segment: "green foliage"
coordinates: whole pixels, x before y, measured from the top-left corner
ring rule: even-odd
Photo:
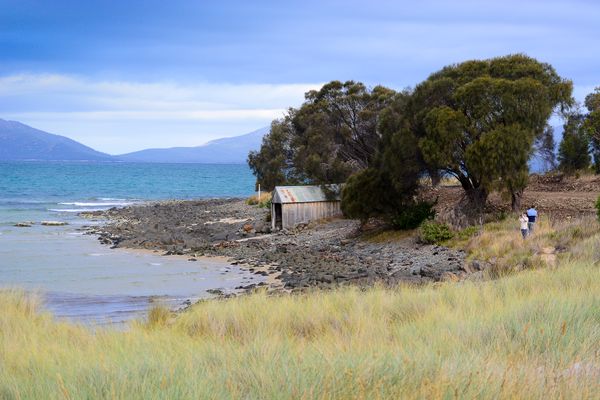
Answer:
[[[281,120],[276,120],[272,122],[270,132],[263,138],[260,151],[253,151],[248,154],[248,164],[256,178],[264,190],[272,190],[276,185],[297,183],[298,181],[294,174],[294,169],[290,162],[289,150],[291,139],[291,128],[289,118],[285,118]]]
[[[248,162],[257,180],[267,191],[276,185],[302,183],[323,184],[345,182],[349,176],[370,166],[374,162],[380,142],[380,135],[376,128],[379,114],[389,103],[396,92],[378,85],[371,90],[361,83],[352,81],[343,82],[331,81],[319,90],[306,93],[304,102],[300,108],[296,109],[291,108],[283,119],[274,121],[271,127],[271,131],[264,139],[260,150],[249,154]]]
[[[420,179],[427,174],[434,180],[441,175],[451,175],[459,181],[466,193],[469,203],[465,209],[475,216],[479,216],[490,192],[495,190],[510,193],[513,209],[518,206],[528,178],[528,160],[536,147],[542,150],[551,164],[554,144],[547,122],[554,111],[566,112],[573,103],[571,82],[560,77],[552,66],[521,54],[483,60],[474,60],[448,66],[430,76],[413,90],[398,92],[379,86],[371,90],[361,83],[332,81],[319,90],[306,93],[304,102],[299,109],[290,109],[284,119],[273,122],[270,134],[265,137],[260,151],[251,153],[248,161],[258,181],[268,190],[275,185],[305,183],[320,184],[348,182],[342,196],[343,212],[350,217],[365,220],[371,217],[383,217],[405,227],[411,218],[396,212],[414,206],[414,196]],[[595,98],[591,98],[590,105],[595,106]]]
[[[351,176],[343,187],[341,204],[344,215],[350,218],[357,218],[363,222],[372,217],[379,217],[384,219],[396,229],[412,229],[418,227],[422,221],[434,215],[433,204],[426,202],[415,202],[413,198],[417,176],[412,176],[413,183],[411,188],[407,185],[401,190],[397,190],[388,175],[380,169],[368,168],[365,170]]]
[[[427,221],[421,224],[419,238],[424,243],[433,244],[437,244],[453,238],[453,233],[448,225],[431,221]]]
[[[595,204],[595,207],[597,211],[597,216],[600,221],[600,198],[599,196]]]
[[[272,204],[272,200],[270,197],[268,200],[262,201],[258,204],[259,208],[263,208],[270,209]]]
[[[404,112],[408,122],[397,126],[392,134],[396,136],[412,135],[416,138],[420,154],[428,169],[440,170],[457,177],[474,207],[482,209],[490,190],[505,190],[514,194],[523,190],[527,180],[527,161],[532,152],[534,140],[546,131],[548,119],[556,108],[567,109],[572,103],[572,83],[561,78],[551,66],[524,55],[511,55],[487,60],[477,60],[449,66],[433,74],[425,81],[417,86],[411,95]],[[387,152],[393,155],[397,148],[392,146]]]
[[[591,159],[589,153],[590,142],[589,137],[586,133],[584,125],[585,121],[585,116],[580,114],[569,116],[564,126],[563,138],[560,144],[558,156],[559,164],[559,169],[565,173],[572,174],[579,170],[586,169],[589,167]]]
[[[421,201],[414,204],[407,205],[399,211],[391,216],[389,221],[393,228],[403,230],[417,228],[424,221],[432,219],[435,217],[434,203],[423,201]]]
[[[588,113],[584,125],[586,131],[590,138],[591,145],[594,158],[594,165],[596,173],[600,173],[600,87],[597,87],[594,92],[586,96],[585,103]]]
[[[342,189],[341,205],[344,215],[350,218],[355,218],[364,221],[372,217],[380,217],[388,215],[398,208],[402,208],[409,200],[403,193],[395,191],[393,187],[390,183],[388,177],[379,170],[374,168],[368,168],[363,171],[355,174],[350,177]]]
[[[467,240],[471,238],[480,232],[481,228],[480,226],[470,226],[458,231],[455,236],[457,240],[463,241]]]

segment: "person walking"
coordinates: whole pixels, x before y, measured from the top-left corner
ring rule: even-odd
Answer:
[[[529,225],[528,227],[529,220],[527,215],[524,211],[519,218],[520,225],[520,229],[522,234],[523,240],[524,238],[525,240],[529,233]]]
[[[538,213],[534,206],[533,205],[527,210],[528,224],[528,233],[531,234],[534,232],[534,228],[538,214]]]

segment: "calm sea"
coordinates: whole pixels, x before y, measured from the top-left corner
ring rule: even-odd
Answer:
[[[0,162],[0,286],[22,288],[40,293],[47,309],[59,317],[94,323],[119,322],[142,315],[156,301],[175,308],[188,299],[193,300],[207,296],[206,289],[217,288],[230,289],[250,281],[252,276],[236,267],[217,260],[190,262],[182,258],[164,257],[157,254],[116,250],[100,245],[94,237],[83,235],[80,228],[91,223],[78,217],[77,212],[88,210],[100,210],[153,200],[228,197],[244,197],[253,193],[254,179],[247,165],[107,163],[46,162]],[[65,227],[40,226],[39,221],[54,220],[69,222]],[[18,222],[35,222],[31,227],[14,227]]]

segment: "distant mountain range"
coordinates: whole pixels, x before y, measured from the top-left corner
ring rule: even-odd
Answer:
[[[264,135],[269,131],[268,126],[244,135],[214,140],[203,145],[195,147],[178,147],[162,149],[149,149],[115,156],[100,152],[63,136],[48,133],[15,121],[8,121],[0,119],[0,161],[36,160],[47,161],[90,161],[180,163],[245,163],[249,151],[259,149]]]
[[[148,149],[126,154],[115,156],[124,161],[139,162],[180,163],[240,163],[246,161],[249,151],[259,149],[264,135],[269,132],[269,127],[265,127],[255,131],[239,136],[225,138],[214,140],[203,145],[194,147],[177,147],[161,149]]]
[[[259,149],[264,135],[269,132],[269,128],[265,127],[244,135],[214,140],[203,145],[194,147],[178,147],[159,149],[148,149],[115,156],[100,152],[63,136],[48,133],[15,121],[8,121],[0,119],[0,161],[34,160],[49,161],[94,161],[127,162],[172,163],[245,163],[249,151]],[[531,172],[543,172],[546,168],[539,156],[534,155],[529,163]],[[555,143],[559,143],[562,137],[562,127],[554,127]]]
[[[56,135],[45,132],[15,121],[8,121],[0,119],[0,160],[8,161],[19,160],[39,160],[48,161],[53,160],[76,161],[84,160],[93,161],[111,161],[115,158],[109,155],[95,150],[63,136]]]

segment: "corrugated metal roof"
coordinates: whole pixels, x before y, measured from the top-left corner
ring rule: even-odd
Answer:
[[[290,203],[322,202],[327,201],[340,201],[340,194],[339,185],[327,185],[338,194],[332,199],[328,199],[323,189],[319,186],[278,186],[274,188],[272,202],[281,204]]]

